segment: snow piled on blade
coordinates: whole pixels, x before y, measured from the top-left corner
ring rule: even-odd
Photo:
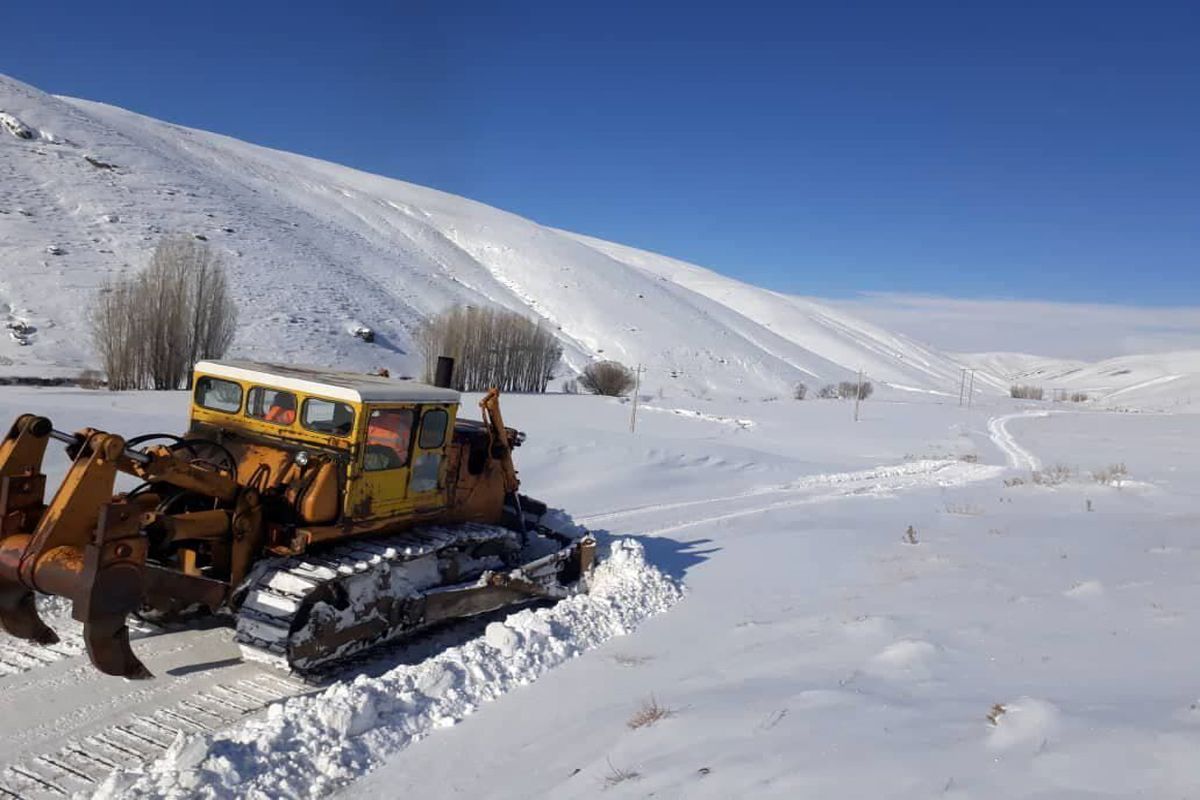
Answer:
[[[115,772],[94,796],[102,799],[166,797],[240,797],[306,798],[323,796],[370,770],[382,760],[418,740],[471,714],[477,707],[616,636],[630,633],[642,620],[668,609],[683,595],[681,587],[646,561],[643,546],[631,538],[614,541],[591,577],[589,593],[569,598],[550,608],[521,611],[488,626],[484,636],[442,652],[419,664],[401,666],[378,678],[364,676],[334,685],[317,695],[293,698],[270,708],[267,715],[225,733],[179,739],[169,751],[142,772]]]

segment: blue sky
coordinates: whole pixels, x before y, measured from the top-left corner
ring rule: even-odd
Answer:
[[[1037,3],[725,4],[709,9],[689,4],[459,3],[229,3],[5,3],[0,12],[0,70],[49,91],[105,101],[160,118],[326,159],[462,194],[550,224],[674,255],[768,287],[809,295],[844,296],[863,291],[1145,304],[1200,305],[1200,13],[1184,4]]]

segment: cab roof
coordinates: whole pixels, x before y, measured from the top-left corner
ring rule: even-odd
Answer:
[[[210,360],[198,362],[194,367],[197,373],[295,391],[355,403],[407,402],[420,403],[458,403],[461,395],[456,391],[416,382],[360,373],[339,371],[317,367],[237,360]]]

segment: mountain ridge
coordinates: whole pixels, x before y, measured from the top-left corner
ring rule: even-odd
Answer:
[[[815,387],[854,378],[860,369],[881,388],[900,394],[956,395],[961,365],[958,358],[810,299],[762,289],[675,258],[553,228],[468,198],[300,155],[158,120],[103,103],[50,95],[0,74],[0,185],[12,187],[0,197],[0,320],[27,325],[29,344],[0,339],[0,372],[70,373],[97,364],[87,337],[87,308],[102,283],[142,268],[160,237],[177,233],[204,239],[224,258],[242,317],[230,355],[420,374],[414,334],[424,318],[454,304],[491,304],[524,314],[554,329],[564,348],[563,378],[604,357],[644,366],[646,389],[689,396],[732,395],[748,398],[786,396],[798,382]],[[990,370],[977,381],[980,391],[1002,393],[1008,385]],[[374,345],[350,335],[361,324],[377,332]]]

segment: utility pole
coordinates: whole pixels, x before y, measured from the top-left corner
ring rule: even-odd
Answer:
[[[963,403],[963,398],[966,380],[966,367],[960,367],[960,382],[959,407],[962,407]]]
[[[858,373],[858,379],[856,387],[854,417],[855,422],[859,421],[859,408],[863,390],[863,372],[861,367]]]
[[[643,371],[642,363],[638,363],[635,374],[635,385],[631,412],[630,427],[631,434],[635,432],[636,426],[636,417],[638,406],[638,399],[640,391],[640,376]]]
[[[974,378],[976,370],[974,367],[970,371],[970,383],[968,393],[968,409],[970,409],[972,405],[973,397],[973,392]]]

